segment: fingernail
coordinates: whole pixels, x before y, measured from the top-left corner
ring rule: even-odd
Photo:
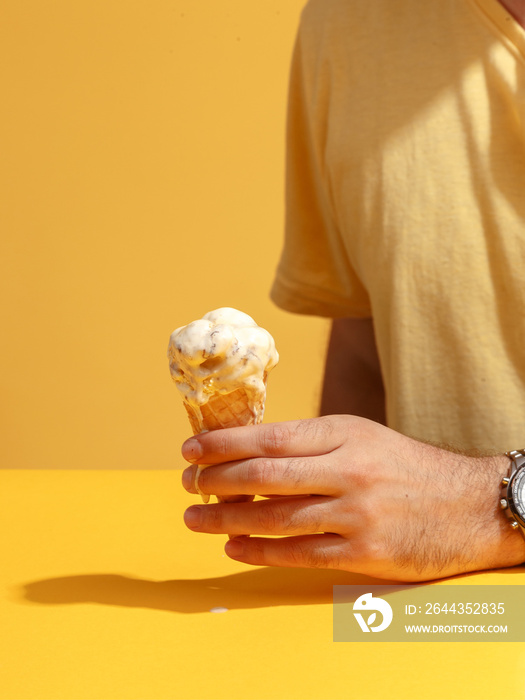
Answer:
[[[184,514],[184,519],[185,523],[188,528],[193,529],[199,527],[202,521],[202,515],[201,508],[197,506],[192,506],[186,510]]]
[[[236,559],[242,557],[244,552],[244,544],[237,539],[231,539],[226,543],[225,548],[225,553],[231,558]]]
[[[194,487],[194,467],[188,467],[183,471],[182,476],[182,485],[186,490],[191,492],[195,492]]]
[[[194,438],[189,438],[182,446],[182,454],[185,459],[190,462],[194,462],[198,460],[202,455],[203,451],[199,441]]]

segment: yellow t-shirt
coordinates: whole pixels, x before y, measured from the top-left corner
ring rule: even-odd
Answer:
[[[470,448],[505,450],[525,446],[525,32],[496,0],[312,0],[304,9],[293,58],[289,97],[286,240],[272,293],[274,301],[288,311],[334,317],[373,317],[387,397],[388,424],[395,429],[418,438]]]

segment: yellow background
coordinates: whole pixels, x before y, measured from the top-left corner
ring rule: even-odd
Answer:
[[[179,445],[189,432],[186,416],[169,376],[165,351],[171,330],[225,304],[242,308],[273,333],[283,359],[270,378],[267,421],[307,417],[316,413],[327,327],[325,321],[293,317],[274,308],[267,297],[282,238],[286,85],[291,48],[303,0],[246,0],[72,1],[3,0],[0,26],[1,120],[0,128],[1,452],[0,482],[1,554],[0,696],[2,700],[244,698],[439,700],[519,699],[525,694],[525,656],[521,645],[337,645],[332,642],[331,585],[363,581],[343,573],[246,567],[224,557],[221,538],[196,535],[182,526],[182,512],[194,499],[181,490]],[[517,582],[524,575],[491,573],[473,577],[483,583]],[[228,614],[209,614],[213,605],[226,605]]]
[[[234,306],[248,313],[274,335],[283,360],[270,378],[267,421],[308,417],[316,413],[326,334],[326,321],[296,317],[276,309],[267,296],[280,251],[283,230],[284,132],[288,68],[302,0],[252,2],[245,0],[161,0],[157,2],[85,0],[47,2],[3,0],[0,27],[1,108],[0,113],[0,244],[2,428],[1,467],[23,468],[170,468],[179,458],[179,446],[173,442],[177,425],[191,432],[179,396],[169,378],[166,350],[171,331],[220,306]]]

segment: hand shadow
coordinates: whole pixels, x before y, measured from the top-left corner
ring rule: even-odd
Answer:
[[[398,589],[415,585],[426,586],[436,582],[428,581],[412,584],[373,578],[364,575],[333,570],[263,567],[240,573],[215,578],[154,581],[116,574],[89,574],[61,577],[30,582],[18,589],[23,601],[47,605],[62,605],[86,603],[124,607],[151,609],[182,613],[196,613],[207,612],[216,607],[231,609],[250,609],[288,605],[313,605],[333,603],[333,586],[379,586],[374,590],[379,596],[388,593],[387,586],[395,585]],[[482,573],[522,573],[523,568],[512,568]],[[473,577],[482,572],[473,572],[447,578],[440,581]],[[346,602],[346,596],[339,596],[338,602]]]
[[[243,609],[291,605],[312,605],[333,603],[333,585],[388,585],[387,581],[341,571],[327,570],[266,567],[216,578],[158,581],[146,580],[118,574],[89,574],[60,577],[30,582],[19,588],[23,601],[47,605],[63,605],[84,603],[161,610],[170,612],[189,613],[209,612],[211,608]]]

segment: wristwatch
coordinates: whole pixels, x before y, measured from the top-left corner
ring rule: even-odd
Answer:
[[[500,505],[511,522],[511,526],[514,530],[519,528],[525,538],[525,448],[520,450],[515,450],[505,453],[511,460],[511,468],[508,476],[503,478],[501,484],[501,494]]]

